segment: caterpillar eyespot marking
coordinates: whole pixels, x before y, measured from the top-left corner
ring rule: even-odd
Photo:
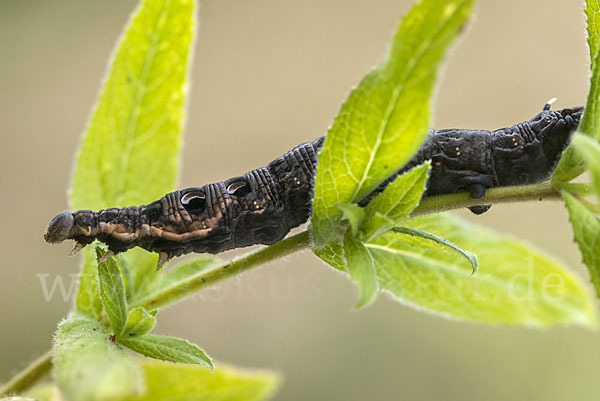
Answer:
[[[191,252],[206,253],[219,253],[226,250],[258,244],[272,244],[282,239],[293,228],[305,223],[311,215],[314,180],[319,153],[324,145],[325,136],[314,141],[302,144],[263,167],[223,182],[175,191],[147,205],[96,211],[84,210],[60,213],[51,220],[44,237],[47,242],[56,243],[69,239],[77,241],[74,250],[79,250],[96,239],[107,244],[111,255],[120,253],[137,246],[160,254],[158,268],[172,258]],[[431,130],[421,148],[403,168],[395,172],[358,203],[364,207],[399,175],[428,160],[432,160],[433,166],[424,197],[467,191],[473,199],[483,198],[486,190],[493,187],[537,183],[549,178],[583,113],[583,106],[551,111],[550,101],[542,111],[528,121],[495,131],[457,129]],[[476,206],[469,209],[479,215],[488,210],[490,206]]]
[[[247,183],[243,181],[236,181],[227,186],[227,192],[230,194],[238,196],[242,196],[248,193],[249,191],[249,187]]]
[[[206,206],[206,196],[204,193],[197,191],[199,192],[191,192],[187,193],[181,197],[181,203],[188,212],[196,212],[204,210]],[[174,208],[170,208],[171,214],[176,213],[176,211]]]

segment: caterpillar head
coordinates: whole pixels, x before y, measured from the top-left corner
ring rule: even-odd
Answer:
[[[72,213],[68,212],[64,212],[55,216],[51,221],[44,235],[45,241],[49,243],[59,243],[67,239],[72,237],[72,235],[74,224],[74,218]]]

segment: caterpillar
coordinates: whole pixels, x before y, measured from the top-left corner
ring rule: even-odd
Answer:
[[[136,246],[159,253],[158,270],[171,258],[192,252],[213,254],[236,248],[259,244],[272,244],[284,238],[291,229],[305,223],[311,215],[314,180],[319,153],[325,140],[324,136],[313,141],[299,145],[267,165],[226,181],[174,191],[147,205],[106,209],[98,211],[84,210],[60,213],[51,220],[44,236],[48,243],[58,243],[68,239],[76,240],[72,254],[97,239],[109,247],[102,261]],[[528,121],[494,131],[458,129],[431,130],[421,148],[405,166],[379,185],[376,189],[359,202],[359,206],[365,206],[398,176],[429,159],[432,166],[424,198],[467,190],[474,199],[483,198],[487,189],[502,186],[530,184],[544,181],[550,176],[569,140],[571,133],[577,128],[583,112],[583,106],[551,111],[550,101],[540,113]],[[488,210],[489,206],[470,207],[472,212],[479,214]]]

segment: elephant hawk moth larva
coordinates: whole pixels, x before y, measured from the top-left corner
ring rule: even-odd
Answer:
[[[56,243],[69,239],[76,240],[75,252],[97,239],[109,246],[104,259],[137,246],[159,254],[158,269],[171,258],[192,252],[215,253],[256,244],[272,244],[282,239],[293,228],[305,223],[311,215],[314,178],[319,154],[326,137],[320,137],[314,141],[299,145],[267,165],[226,181],[174,191],[147,205],[108,209],[97,211],[83,210],[59,213],[50,223],[44,237],[47,242]],[[457,129],[431,130],[421,148],[409,163],[386,180],[358,204],[364,206],[399,175],[430,159],[432,167],[424,197],[468,191],[473,199],[482,198],[488,188],[541,182],[550,176],[579,121],[584,107],[550,110],[550,103],[544,106],[543,111],[528,121],[494,131]],[[478,214],[485,212],[490,206],[473,206],[470,210]]]

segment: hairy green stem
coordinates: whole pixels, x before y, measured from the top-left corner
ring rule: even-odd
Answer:
[[[268,247],[262,248],[236,258],[231,261],[194,275],[172,287],[169,287],[150,296],[133,302],[131,308],[141,306],[150,309],[155,309],[169,305],[196,292],[251,269],[295,252],[310,247],[309,231],[305,230]],[[413,212],[411,216],[415,216],[440,212],[473,206],[526,201],[557,200],[561,199],[560,190],[547,182],[533,185],[495,188],[488,190],[484,198],[476,200],[471,199],[468,193],[461,193],[446,195],[425,199]],[[51,355],[49,351],[33,363],[1,388],[0,396],[14,393],[24,390],[49,371],[51,364]],[[560,188],[579,196],[588,196],[591,192],[589,184],[570,183],[564,185]]]
[[[140,306],[150,310],[166,306],[189,295],[258,266],[280,258],[300,250],[307,248],[310,244],[308,231],[304,231],[291,236],[268,247],[256,250],[243,255],[223,264],[205,271],[200,272],[175,285],[158,292],[154,293],[149,297],[136,300],[132,303],[131,308],[139,307]]]
[[[0,388],[0,397],[8,396],[12,394],[18,393],[28,388],[39,379],[49,372],[52,366],[51,359],[52,355],[51,351],[48,351],[33,362]]]
[[[594,194],[594,190],[592,185],[587,183],[566,183],[559,186],[554,186],[559,190],[563,190],[568,192],[576,196],[585,197],[590,196]]]
[[[467,192],[438,196],[423,200],[419,205],[411,214],[412,217],[428,214],[481,205],[489,205],[501,203],[507,203],[528,201],[535,200],[558,200],[562,198],[560,192],[548,182],[540,184],[494,188],[487,191],[485,196],[480,199],[472,199]],[[579,191],[582,188],[577,187]]]
[[[308,230],[289,237],[275,244],[244,255],[208,270],[199,272],[174,286],[169,287],[146,298],[135,301],[131,307],[143,306],[147,309],[154,309],[166,306],[191,294],[248,270],[284,256],[309,247],[309,235]],[[497,188],[488,190],[484,198],[474,200],[470,198],[468,193],[461,193],[446,195],[425,199],[413,212],[411,216],[415,216],[480,205],[550,199],[557,200],[561,198],[560,191],[553,187],[550,182],[540,184]],[[589,194],[589,184],[570,184],[569,191],[578,194]]]

